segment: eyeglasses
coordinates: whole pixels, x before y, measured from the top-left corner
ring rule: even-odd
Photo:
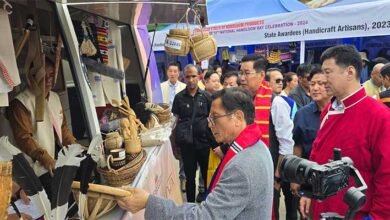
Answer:
[[[213,116],[213,117],[211,116],[207,117],[208,123],[209,123],[213,126],[215,126],[215,121],[220,118],[224,117],[229,116],[235,113],[235,111],[233,112],[231,112],[224,115]]]
[[[250,71],[252,72],[247,71],[243,72],[244,71],[240,71],[239,74],[239,76],[246,76],[246,77],[253,73],[257,73],[254,71]]]
[[[276,79],[275,81],[277,84],[282,83],[282,80],[284,79]]]

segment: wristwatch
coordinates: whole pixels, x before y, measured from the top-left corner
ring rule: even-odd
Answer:
[[[274,181],[277,183],[281,183],[282,179],[280,177],[274,176]]]

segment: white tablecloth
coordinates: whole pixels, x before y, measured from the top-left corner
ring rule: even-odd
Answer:
[[[131,186],[144,189],[152,194],[173,200],[178,204],[182,204],[182,197],[180,189],[180,185],[178,175],[178,168],[175,164],[175,159],[173,156],[170,142],[168,141],[161,146],[145,148],[148,154],[146,161]],[[144,219],[144,210],[139,211],[138,213],[132,214],[124,211],[117,206],[114,210],[100,219],[103,220],[119,219],[126,220]]]

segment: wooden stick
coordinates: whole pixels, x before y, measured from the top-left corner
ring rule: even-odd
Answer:
[[[111,195],[117,197],[132,196],[132,193],[129,191],[118,188],[102,185],[89,183],[89,186],[88,191],[96,192]],[[73,181],[72,186],[73,189],[80,189],[80,182],[76,181]]]

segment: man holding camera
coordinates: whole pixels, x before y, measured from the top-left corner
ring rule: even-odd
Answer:
[[[366,192],[367,200],[364,206],[355,214],[355,219],[387,219],[390,215],[390,150],[389,146],[390,140],[390,110],[367,95],[359,83],[362,66],[360,56],[353,46],[341,45],[327,49],[321,56],[322,69],[327,79],[326,89],[328,93],[334,95],[330,103],[326,106],[321,114],[321,124],[311,152],[310,159],[320,164],[326,163],[333,158],[333,148],[340,148],[344,156],[350,157],[366,182],[368,188]],[[304,197],[300,200],[300,208],[305,217],[309,212],[311,204],[313,209],[313,218],[318,220],[321,213],[334,212],[344,215],[349,207],[342,201],[346,189],[336,195],[321,202],[313,201]],[[350,184],[354,181],[350,177]]]

